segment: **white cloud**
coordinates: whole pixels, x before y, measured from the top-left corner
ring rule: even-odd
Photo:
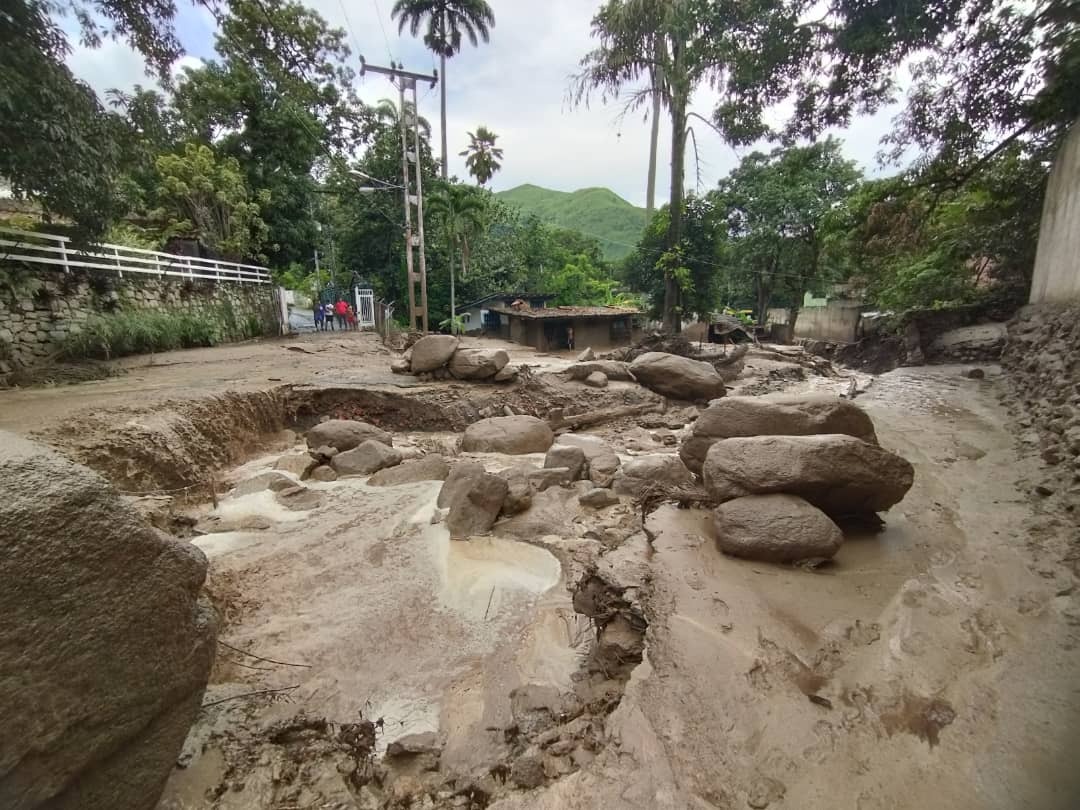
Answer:
[[[563,190],[604,185],[637,205],[644,204],[648,150],[649,126],[638,111],[619,120],[620,102],[602,104],[595,98],[591,107],[572,107],[567,100],[569,81],[583,55],[595,45],[589,35],[589,22],[598,4],[572,0],[552,0],[542,3],[519,0],[490,0],[497,20],[489,45],[468,46],[447,64],[450,172],[465,178],[464,160],[458,154],[467,144],[466,132],[483,123],[496,132],[505,155],[502,169],[492,181],[497,191],[527,182]],[[362,0],[358,4],[332,0],[310,0],[309,4],[335,26],[345,29],[350,48],[373,63],[385,64],[392,58],[425,73],[437,65],[437,60],[406,32],[399,38],[396,23],[388,18],[392,0]],[[124,45],[108,42],[98,51],[76,47],[68,61],[73,71],[101,93],[109,87],[149,83],[141,58]],[[858,120],[838,136],[845,140],[845,152],[869,171],[874,170],[879,138],[889,130],[894,109]],[[710,188],[738,162],[739,154],[699,121],[694,127],[698,145],[703,188]],[[663,119],[657,183],[659,200],[665,199],[669,182],[669,125]],[[439,89],[420,88],[420,111],[433,123],[433,143],[439,144]],[[358,81],[360,96],[369,102],[395,94],[385,77],[370,75]],[[183,7],[180,31],[208,30],[204,11]],[[707,117],[715,96],[703,89],[695,98],[695,110]],[[687,160],[687,184],[694,187],[696,164],[692,152]],[[197,42],[184,42],[190,52],[206,53],[205,35]],[[384,15],[381,27],[375,8]]]

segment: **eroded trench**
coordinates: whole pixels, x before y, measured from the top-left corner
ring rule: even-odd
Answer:
[[[307,452],[301,434],[324,417],[361,419],[389,431],[407,458],[434,453],[457,457],[458,431],[480,418],[512,412],[562,419],[603,408],[654,414],[658,435],[637,427],[635,450],[674,450],[674,431],[664,426],[663,402],[644,390],[582,395],[539,379],[512,391],[435,388],[411,392],[289,387],[180,404],[152,413],[132,413],[121,431],[98,429],[92,420],[49,439],[111,479],[159,527],[199,546],[210,560],[207,589],[221,617],[218,656],[200,715],[158,807],[487,807],[504,795],[552,783],[588,765],[605,744],[605,718],[617,707],[633,669],[644,659],[647,624],[642,596],[646,583],[604,564],[605,554],[619,548],[626,557],[648,553],[636,506],[628,501],[599,511],[579,506],[577,497],[586,483],[536,492],[528,512],[498,521],[490,536],[452,542],[436,506],[441,480],[372,487],[364,477],[303,481],[304,497],[284,500],[261,479],[284,475],[300,485],[300,475],[278,468],[281,457]],[[491,472],[542,467],[544,455],[468,454]]]

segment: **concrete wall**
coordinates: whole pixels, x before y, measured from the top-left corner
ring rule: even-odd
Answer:
[[[140,310],[168,310],[202,313],[216,320],[223,341],[239,337],[237,327],[256,317],[267,334],[277,334],[278,320],[275,286],[271,284],[248,284],[127,274],[123,279],[114,274],[91,271],[64,272],[0,264],[0,374],[7,373],[14,367],[30,366],[44,361],[57,353],[68,335],[79,332],[89,318],[124,308]]]
[[[1044,202],[1030,298],[1030,303],[1080,301],[1080,119],[1073,126],[1056,159],[1050,177]]]
[[[862,305],[856,302],[842,300],[831,302],[823,307],[815,307],[801,310],[798,314],[795,327],[795,337],[838,342],[855,342]],[[784,308],[768,309],[768,317],[771,324],[784,325],[788,323],[788,310]]]

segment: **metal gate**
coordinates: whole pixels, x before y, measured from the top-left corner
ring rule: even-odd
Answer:
[[[376,323],[375,318],[375,310],[374,293],[372,289],[366,288],[354,287],[355,305],[355,309],[359,328],[374,328]]]

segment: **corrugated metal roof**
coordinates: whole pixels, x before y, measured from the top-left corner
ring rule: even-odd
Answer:
[[[519,316],[523,318],[536,319],[570,318],[575,317],[616,317],[640,314],[637,309],[620,307],[596,306],[570,306],[548,307],[540,309],[514,309],[509,307],[502,306],[498,307],[491,307],[490,311],[496,312],[510,316]]]

